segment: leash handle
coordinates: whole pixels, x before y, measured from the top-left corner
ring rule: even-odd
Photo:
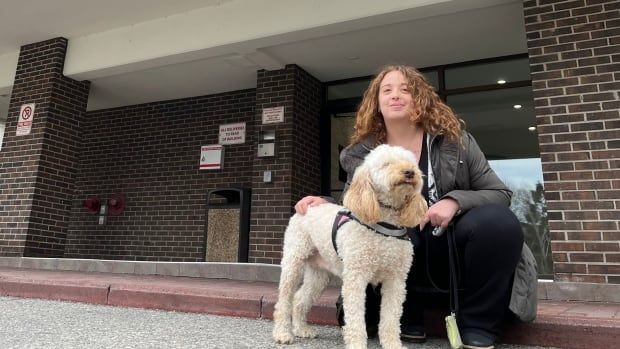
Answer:
[[[458,302],[458,281],[456,263],[455,257],[456,251],[456,241],[453,227],[450,227],[447,231],[448,252],[449,258],[450,287],[450,309],[452,313],[456,315],[458,312],[459,305]]]
[[[448,250],[449,258],[450,280],[450,304],[451,314],[445,318],[448,337],[452,349],[459,349],[463,348],[463,344],[460,335],[457,323],[456,316],[458,312],[459,305],[458,300],[458,281],[456,263],[456,240],[453,225],[447,230]]]

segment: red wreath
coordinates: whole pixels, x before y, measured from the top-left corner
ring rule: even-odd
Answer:
[[[89,196],[85,201],[84,199],[83,205],[88,211],[90,213],[94,214],[99,212],[101,207],[101,202],[99,198],[95,196]]]
[[[123,212],[126,207],[126,199],[124,194],[120,193],[116,193],[111,195],[108,201],[108,213],[111,215],[119,215]]]

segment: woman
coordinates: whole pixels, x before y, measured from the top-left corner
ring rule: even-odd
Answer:
[[[356,123],[350,145],[341,152],[340,161],[350,180],[356,168],[373,148],[382,143],[401,146],[415,154],[421,169],[426,175],[423,192],[429,204],[429,209],[420,225],[420,232],[414,236],[415,258],[407,283],[407,296],[401,321],[402,337],[413,341],[425,341],[424,320],[424,305],[440,300],[447,306],[447,296],[437,297],[438,290],[446,290],[449,285],[448,244],[446,234],[437,237],[430,233],[437,227],[451,228],[456,240],[459,306],[457,320],[465,348],[492,348],[499,333],[501,324],[511,311],[521,320],[532,321],[536,316],[537,278],[535,260],[525,244],[519,222],[509,209],[512,192],[504,185],[491,168],[472,136],[461,129],[461,122],[452,111],[438,96],[420,73],[409,66],[387,66],[377,75],[366,91],[356,116]],[[367,305],[368,332],[377,321],[380,292],[369,287]],[[299,201],[294,208],[303,215],[308,207],[327,202],[323,197],[309,196]]]

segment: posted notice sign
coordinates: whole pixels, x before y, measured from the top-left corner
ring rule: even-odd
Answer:
[[[219,144],[225,145],[236,144],[241,144],[245,143],[246,127],[246,123],[244,122],[242,123],[237,123],[221,125],[219,127]]]
[[[265,108],[263,109],[262,116],[262,124],[264,124],[279,123],[284,121],[284,108],[282,105],[281,107]]]
[[[33,119],[35,107],[35,103],[31,103],[29,104],[23,104],[20,109],[20,112],[17,126],[16,135],[19,136],[26,135],[30,134],[32,126]]]
[[[220,169],[223,167],[222,162],[223,145],[209,145],[201,147],[200,164],[200,169],[208,169],[206,170]]]

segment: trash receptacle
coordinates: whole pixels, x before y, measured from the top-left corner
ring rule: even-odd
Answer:
[[[222,188],[220,189],[213,189],[208,191],[206,200],[205,225],[205,261],[210,262],[248,262],[250,203],[251,197],[249,188]]]

